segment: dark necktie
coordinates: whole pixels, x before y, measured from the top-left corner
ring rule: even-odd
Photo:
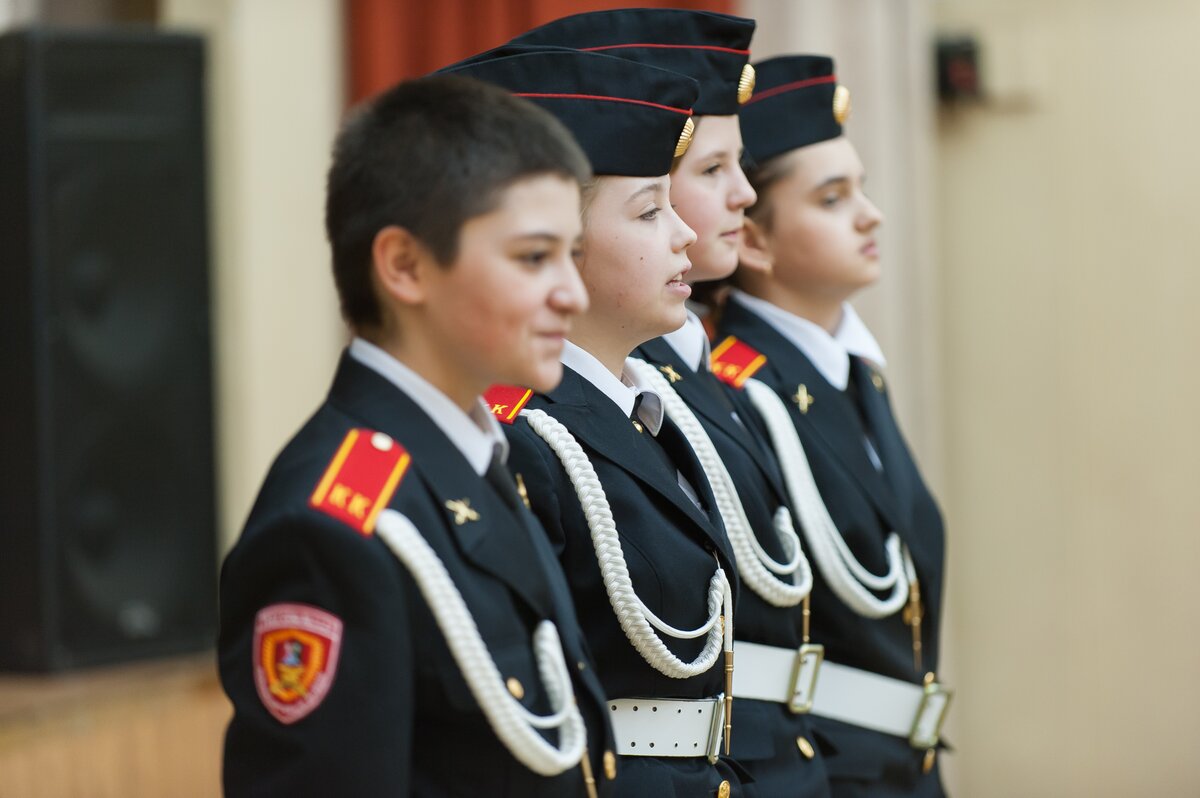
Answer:
[[[507,467],[503,464],[498,456],[494,456],[485,475],[485,479],[493,488],[510,508],[520,512],[522,502],[515,483]]]
[[[869,444],[875,452],[879,452],[878,439],[874,432],[867,407],[866,392],[875,390],[872,383],[870,368],[860,357],[850,355],[850,375],[845,393],[856,410],[862,426],[864,434]]]

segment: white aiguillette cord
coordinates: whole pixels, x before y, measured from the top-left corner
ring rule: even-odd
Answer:
[[[631,357],[626,362],[663,400],[667,414],[689,441],[708,479],[736,556],[738,570],[744,583],[771,605],[777,607],[792,607],[800,604],[812,589],[812,571],[793,526],[789,510],[781,505],[775,513],[773,530],[792,554],[789,563],[779,563],[773,560],[762,547],[747,517],[733,480],[700,421],[662,374],[647,362]],[[779,577],[790,577],[799,571],[800,577],[796,583]]]
[[[830,516],[814,480],[810,466],[787,407],[775,391],[758,380],[750,379],[744,384],[744,389],[764,420],[783,471],[786,483],[811,552],[822,575],[833,591],[847,606],[864,617],[881,618],[895,614],[909,598],[909,574],[916,574],[910,555],[894,531],[887,536],[885,547],[889,567],[886,576],[871,574],[856,558]],[[889,591],[887,598],[880,599],[871,591]]]
[[[577,494],[587,522],[607,595],[621,627],[634,647],[649,665],[670,678],[684,679],[710,671],[724,649],[730,661],[733,647],[732,591],[726,576],[719,564],[710,582],[708,594],[709,620],[698,629],[687,631],[677,629],[665,623],[646,607],[634,590],[609,503],[594,469],[580,445],[561,422],[541,410],[534,409],[521,411],[531,428],[544,439],[559,458]],[[707,634],[706,644],[697,658],[690,663],[680,660],[659,638],[655,630],[677,639],[694,639]]]
[[[484,642],[474,619],[441,560],[408,518],[393,510],[384,510],[377,520],[375,532],[410,572],[430,609],[471,692],[497,736],[514,757],[533,772],[546,777],[556,776],[580,764],[586,744],[586,729],[575,700],[571,680],[555,625],[544,619],[533,633],[533,647],[540,675],[554,712],[546,717],[533,714],[511,695]],[[559,747],[552,746],[535,729],[558,729]]]

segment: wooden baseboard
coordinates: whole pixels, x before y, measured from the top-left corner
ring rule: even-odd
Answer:
[[[214,654],[209,654],[58,675],[0,675],[0,798],[212,798],[220,795],[220,761],[223,733],[232,711],[218,683]]]

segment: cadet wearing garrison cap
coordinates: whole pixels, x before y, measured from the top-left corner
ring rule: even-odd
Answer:
[[[830,58],[792,55],[757,63],[758,86],[740,114],[752,179],[760,198],[749,215],[736,286],[719,322],[716,369],[735,383],[759,383],[749,391],[768,424],[814,563],[812,636],[826,647],[812,712],[835,796],[941,796],[936,760],[939,730],[950,696],[936,681],[944,558],[943,522],[892,414],[880,346],[846,300],[879,277],[879,252],[874,233],[883,217],[863,192],[863,167],[841,128],[850,111],[850,93],[838,83]]]
[[[807,636],[805,599],[811,584],[805,560],[791,526],[781,474],[767,448],[738,418],[754,412],[746,406],[736,410],[706,366],[707,341],[700,320],[691,314],[683,328],[641,345],[635,354],[647,362],[635,366],[666,400],[669,416],[679,424],[706,465],[707,477],[722,497],[723,520],[737,554],[742,588],[734,625],[740,653],[735,653],[733,757],[750,772],[760,795],[828,796],[825,774],[806,713],[821,653]],[[678,201],[679,215],[702,236],[701,245],[688,251],[694,266],[687,279],[713,268],[707,261],[724,258],[733,269],[737,253],[723,242],[709,243],[701,225],[712,218],[721,218],[721,228],[710,233],[714,239],[730,225],[740,226],[742,209],[754,200],[738,164],[740,149],[736,114],[754,87],[754,70],[747,62],[754,21],[728,15],[678,10],[642,9],[582,14],[553,22],[517,38],[608,53],[688,74],[700,83],[700,95],[694,107],[698,131],[686,159],[702,147],[696,166],[706,174],[688,187],[687,201]],[[790,649],[784,671],[777,674],[759,666],[754,658],[763,644]],[[688,162],[680,160],[672,171],[672,202],[691,177]],[[709,210],[693,224],[688,212],[703,202]],[[726,117],[726,127],[703,117]],[[798,658],[805,664],[794,673]]]
[[[564,565],[585,636],[600,662],[620,760],[615,791],[622,796],[743,795],[739,768],[721,756],[729,724],[725,651],[732,645],[733,559],[704,474],[682,435],[663,415],[659,397],[623,370],[625,356],[667,316],[682,315],[684,293],[675,273],[686,268],[684,250],[692,236],[670,208],[666,176],[675,157],[686,150],[697,83],[684,75],[604,54],[562,50],[517,54],[504,48],[495,59],[452,67],[450,71],[492,81],[549,109],[575,133],[590,158],[597,180],[586,192],[581,274],[589,290],[589,312],[573,322],[563,354],[564,378],[558,389],[537,395],[520,387],[498,386],[487,394],[498,417],[507,422],[513,453],[510,463]]]
[[[567,47],[614,56],[681,73],[698,81],[700,92],[692,111],[698,116],[735,114],[754,89],[754,70],[749,64],[750,44],[756,25],[754,20],[720,13],[673,9],[621,9],[583,13],[562,18],[533,29],[513,39],[511,44]]]

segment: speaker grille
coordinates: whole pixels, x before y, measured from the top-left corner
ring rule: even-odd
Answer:
[[[22,555],[21,610],[0,611],[0,620],[14,627],[13,643],[0,642],[0,667],[60,668],[209,646],[215,629],[215,523],[202,97],[202,50],[198,39],[178,35],[26,31],[0,38],[0,116],[15,114],[21,125],[0,125],[0,147],[22,147],[27,167],[0,166],[0,175],[21,169],[24,224],[0,226],[26,256],[13,266],[29,295],[0,301],[25,303],[27,330],[17,331],[23,349],[9,358],[28,379],[3,389],[32,414],[23,450],[0,453],[5,471],[25,468],[36,522],[5,506],[3,536]]]

